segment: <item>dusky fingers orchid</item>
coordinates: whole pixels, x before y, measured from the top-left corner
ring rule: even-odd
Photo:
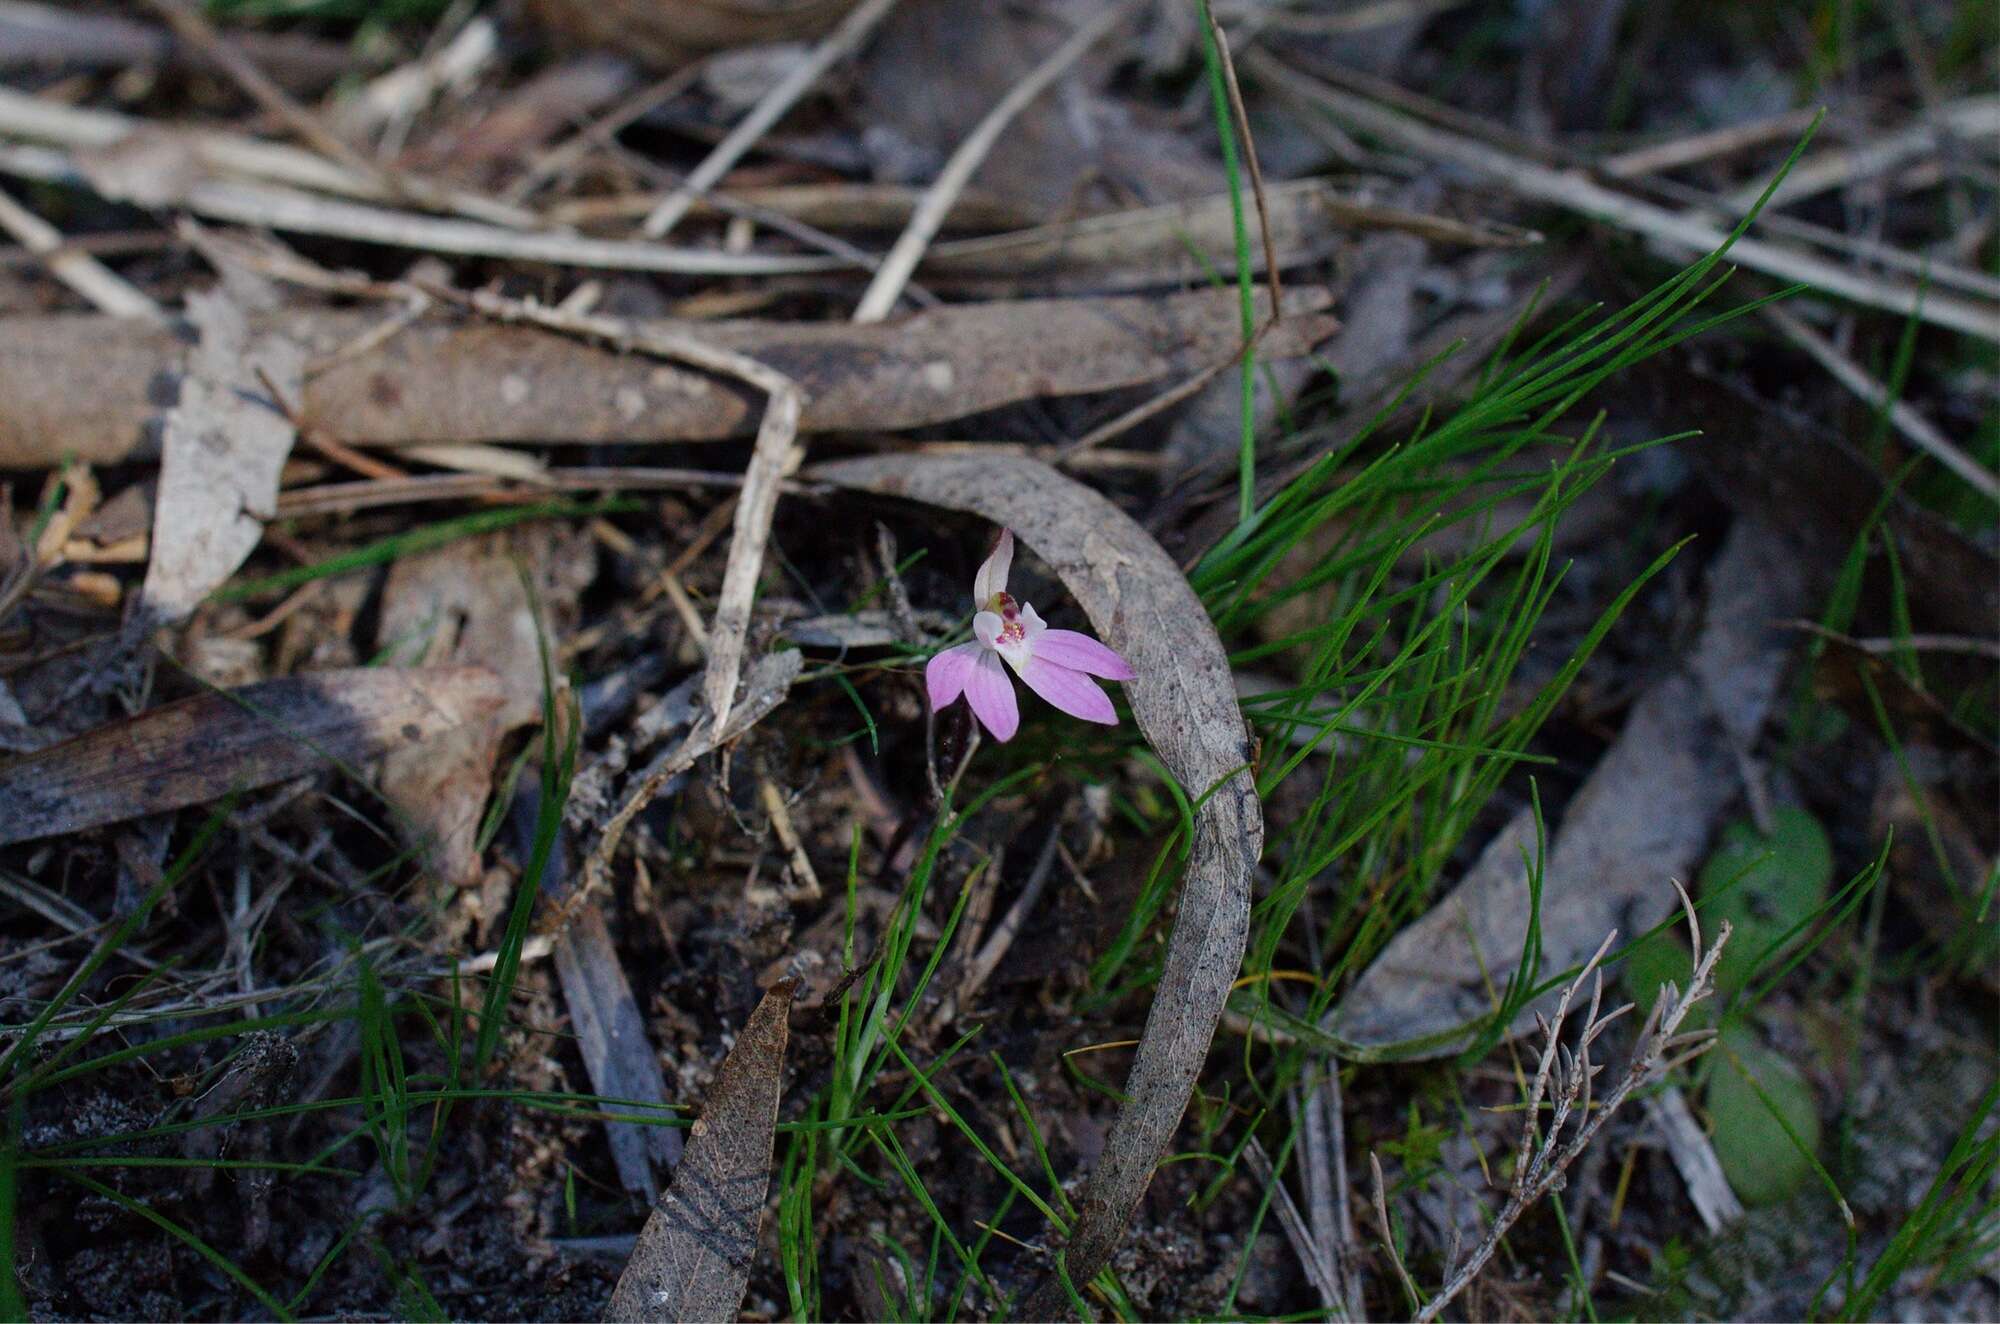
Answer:
[[[975,716],[999,742],[1009,741],[1019,728],[1019,708],[1002,660],[1031,690],[1065,713],[1096,723],[1116,725],[1117,719],[1110,699],[1091,677],[1122,681],[1133,679],[1135,672],[1117,652],[1082,632],[1048,628],[1031,604],[1019,602],[1006,591],[1014,544],[1012,532],[1004,529],[994,550],[977,571],[973,585],[975,640],[939,652],[927,663],[926,680],[933,711],[942,710],[963,695]]]

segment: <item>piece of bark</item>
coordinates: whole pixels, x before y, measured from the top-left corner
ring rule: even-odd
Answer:
[[[1613,928],[1629,941],[1663,921],[1678,902],[1669,879],[1689,877],[1720,814],[1738,794],[1743,761],[1775,699],[1797,636],[1780,625],[1807,603],[1807,575],[1792,544],[1768,525],[1739,520],[1710,570],[1707,619],[1691,656],[1638,700],[1621,732],[1568,805],[1545,860],[1541,909],[1541,962],[1529,977],[1538,982],[1582,963]],[[1357,1056],[1423,1058],[1454,1053],[1482,1027],[1493,1010],[1492,983],[1518,968],[1531,915],[1524,849],[1534,849],[1533,819],[1526,810],[1509,824],[1444,900],[1395,937],[1330,1014],[1325,1028]],[[1531,1027],[1542,998],[1507,1028],[1512,1035]]]
[[[808,476],[837,485],[979,514],[1011,529],[1058,574],[1105,641],[1127,659],[1137,676],[1123,687],[1139,729],[1198,808],[1168,952],[1126,1086],[1126,1098],[1076,1202],[1080,1210],[1063,1262],[1072,1283],[1083,1285],[1108,1261],[1175,1132],[1201,1070],[1245,947],[1250,907],[1250,874],[1262,850],[1262,812],[1250,773],[1250,737],[1236,699],[1226,654],[1200,601],[1174,562],[1140,526],[1100,495],[1033,460],[1000,457],[882,456],[814,466]],[[1072,1307],[1053,1275],[1037,1286],[1020,1310],[1021,1318],[1067,1317]]]
[[[354,767],[396,750],[424,746],[466,722],[481,720],[501,702],[498,679],[484,667],[429,669],[355,668],[284,678],[172,702],[0,765],[0,845],[90,828],[209,801],[334,766]]]
[[[799,384],[807,397],[802,432],[887,430],[917,428],[1027,399],[1122,389],[1192,374],[1238,351],[1241,336],[1234,290],[1150,297],[1004,302],[942,308],[875,326],[734,321],[671,324],[671,331],[751,356]],[[590,443],[714,440],[751,434],[765,405],[759,394],[714,377],[533,328],[437,318],[418,322],[374,349],[308,374],[301,422],[350,443],[387,445],[519,440]],[[187,358],[176,334],[98,315],[0,319],[0,469],[47,467],[68,453],[99,465],[151,455],[162,396],[170,400]],[[1286,317],[1259,342],[1261,359],[1304,355],[1335,329],[1327,290],[1309,287],[1286,290]],[[272,323],[322,360],[383,324],[379,310],[276,313]],[[1268,315],[1267,296],[1260,290],[1259,319]]]
[[[1711,1141],[1694,1116],[1680,1087],[1670,1084],[1657,1095],[1644,1100],[1647,1114],[1658,1130],[1676,1168],[1683,1178],[1691,1201],[1706,1230],[1712,1235],[1743,1216],[1745,1209],[1730,1185]]]
[[[554,960],[572,1025],[594,1093],[612,1098],[665,1104],[665,1079],[601,910],[593,904],[584,906],[555,942]],[[653,1204],[659,1193],[654,1171],[671,1172],[682,1151],[682,1136],[677,1128],[608,1121],[604,1128],[622,1186]]]
[[[646,1222],[605,1312],[607,1321],[731,1321],[737,1318],[757,1245],[759,1225],[770,1181],[777,1110],[782,1083],[789,1011],[797,981],[784,980],[763,997],[722,1064],[669,1188]]]
[[[281,472],[296,436],[293,424],[269,397],[271,388],[296,399],[304,373],[304,350],[287,336],[271,332],[252,335],[242,309],[220,292],[192,295],[188,301],[188,317],[200,333],[175,404],[165,417],[161,467],[147,572],[142,589],[143,610],[149,625],[177,624],[240,566],[261,540],[264,521],[274,516]]]

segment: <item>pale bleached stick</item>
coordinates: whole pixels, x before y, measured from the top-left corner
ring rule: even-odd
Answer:
[[[1601,186],[1581,173],[1558,169],[1505,152],[1459,134],[1428,126],[1297,71],[1262,50],[1245,54],[1242,66],[1373,135],[1426,158],[1456,165],[1496,182],[1518,196],[1567,208],[1594,220],[1637,233],[1683,256],[1721,248],[1730,232],[1705,218],[1671,211]],[[1737,239],[1729,252],[1730,261],[1781,279],[1802,282],[1820,292],[2000,343],[2000,310],[1839,267],[1812,255],[1746,236]]]
[[[378,175],[356,171],[316,153],[285,143],[271,142],[212,128],[149,122],[102,109],[64,105],[0,86],[0,134],[75,149],[108,149],[143,131],[157,136],[164,132],[209,170],[361,200],[388,201],[395,195]],[[441,200],[457,214],[507,228],[526,229],[540,224],[534,213],[461,191],[444,190]]]
[[[1726,155],[1781,138],[1796,138],[1812,126],[1817,117],[1817,111],[1800,109],[1691,134],[1601,158],[1596,162],[1597,173],[1611,179],[1637,179]]]
[[[693,203],[723,177],[833,65],[856,48],[895,5],[898,0],[863,0],[814,50],[764,96],[691,173],[683,183],[659,203],[646,218],[641,229],[648,238],[663,238],[684,216]]]
[[[1776,189],[1767,205],[1776,208],[1841,187],[1854,180],[1884,174],[1905,162],[1937,151],[1946,139],[1955,137],[1988,142],[2000,135],[2000,96],[1974,96],[1948,103],[1910,126],[1857,145],[1815,152],[1798,163]],[[1725,196],[1725,205],[1736,211],[1747,210],[1762,193],[1762,187],[1745,187]]]
[[[1903,400],[1891,397],[1888,389],[1797,316],[1775,304],[1761,309],[1763,315],[1818,362],[1837,382],[1873,408],[1886,408],[1889,421],[1904,438],[1939,462],[1989,499],[2000,500],[2000,479],[1944,436],[1932,423]]]
[[[730,549],[710,631],[707,669],[703,686],[709,731],[721,731],[730,716],[756,587],[780,491],[802,457],[796,442],[805,396],[794,381],[752,357],[705,343],[685,334],[604,317],[565,312],[530,302],[506,299],[483,291],[470,294],[428,285],[425,291],[504,321],[520,321],[558,331],[600,339],[620,347],[678,361],[741,380],[768,397],[736,507]]]
[[[65,248],[64,237],[55,227],[18,204],[10,195],[0,190],[0,226],[44,262],[50,273],[100,310],[114,316],[164,320],[160,307],[148,296],[86,252]]]
[[[935,181],[925,193],[907,225],[873,277],[851,320],[857,323],[879,322],[888,316],[956,200],[1012,121],[1091,47],[1127,17],[1133,8],[1128,1],[1108,6],[1079,28],[996,104],[952,154]]]
[[[615,270],[631,270],[695,276],[763,276],[849,269],[850,262],[822,255],[737,254],[549,233],[522,233],[487,224],[391,210],[264,185],[213,179],[197,182],[171,203],[197,214],[234,223],[428,252]],[[39,147],[0,145],[0,173],[92,189],[91,181],[66,154]]]

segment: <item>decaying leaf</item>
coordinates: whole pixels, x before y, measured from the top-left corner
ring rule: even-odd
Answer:
[[[1676,904],[1670,878],[1689,878],[1721,812],[1740,793],[1742,762],[1773,704],[1794,640],[1774,623],[1799,611],[1807,597],[1804,569],[1786,539],[1768,526],[1746,519],[1735,526],[1709,574],[1709,615],[1691,656],[1636,703],[1622,732],[1569,804],[1544,862],[1539,981],[1581,963],[1614,927],[1628,940],[1659,924]],[[1533,820],[1524,813],[1507,826],[1442,902],[1393,939],[1332,1013],[1326,1028],[1360,1052],[1401,1057],[1433,1057],[1458,1050],[1493,1011],[1493,989],[1517,968],[1528,930],[1530,901],[1523,849],[1533,850]],[[1532,1024],[1525,1011],[1510,1034]]]
[[[546,622],[537,630],[537,611],[572,619],[574,598],[595,571],[587,537],[565,534],[555,526],[538,524],[453,544],[397,561],[384,586],[377,640],[395,662],[411,665],[484,666],[498,677],[501,703],[483,720],[466,722],[420,747],[391,752],[383,761],[379,783],[382,794],[400,809],[400,823],[441,881],[452,888],[476,885],[482,868],[474,845],[499,743],[507,733],[541,719],[544,688],[542,639],[560,635]]]
[[[485,719],[502,702],[498,679],[483,667],[431,669],[356,668],[284,678],[169,703],[0,765],[0,844],[68,833],[197,804],[337,765],[353,767],[397,750],[428,746],[460,725]]]
[[[608,1321],[730,1321],[736,1318],[745,1291],[770,1178],[774,1136],[788,1031],[787,1018],[797,981],[783,980],[763,997],[722,1064],[669,1187],[646,1222],[605,1312]]]
[[[879,325],[730,321],[654,324],[667,331],[752,357],[798,384],[807,397],[801,431],[861,431],[921,427],[1028,399],[1109,391],[1187,376],[1235,354],[1241,342],[1235,291],[1205,290],[1174,295],[984,303],[943,307]],[[415,445],[479,441],[636,442],[712,440],[750,435],[766,405],[759,394],[695,371],[523,326],[435,318],[412,325],[372,350],[329,363],[304,387],[303,422],[354,444]],[[42,467],[70,454],[96,464],[145,455],[157,409],[153,384],[185,372],[186,349],[170,332],[128,319],[74,315],[0,319],[0,469]],[[383,327],[378,310],[275,313],[267,323],[323,360]],[[1327,289],[1287,289],[1284,318],[1258,344],[1261,359],[1303,356],[1335,329]]]
[[[1085,1283],[1108,1259],[1171,1140],[1198,1077],[1246,943],[1252,869],[1262,850],[1262,813],[1251,776],[1249,735],[1237,701],[1227,658],[1202,605],[1174,562],[1142,528],[1102,496],[1031,459],[887,455],[814,466],[809,476],[835,485],[975,513],[1011,529],[1058,574],[1104,641],[1128,659],[1138,676],[1123,686],[1139,729],[1198,809],[1169,950],[1126,1087],[1127,1096],[1076,1204],[1082,1211],[1064,1256],[1071,1282]],[[1051,1277],[1021,1307],[1022,1318],[1053,1318],[1071,1309],[1058,1281]]]
[[[152,624],[180,621],[247,558],[262,536],[263,521],[275,512],[279,475],[296,435],[292,424],[267,395],[271,387],[296,400],[304,370],[304,349],[283,335],[251,331],[240,308],[221,294],[194,294],[188,299],[188,316],[200,335],[181,380],[179,400],[166,416],[150,561],[141,596]],[[94,364],[88,357],[76,370],[95,374]]]

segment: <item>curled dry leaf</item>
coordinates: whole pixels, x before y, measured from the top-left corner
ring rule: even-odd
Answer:
[[[715,1083],[692,1130],[670,1186],[646,1222],[605,1312],[608,1321],[731,1321],[737,1318],[757,1244],[759,1225],[770,1181],[774,1135],[788,1033],[787,1018],[797,983],[786,979],[765,994],[718,1070]]]
[[[188,299],[188,316],[200,335],[180,384],[179,400],[166,416],[150,561],[141,594],[150,624],[179,622],[244,562],[260,541],[263,524],[275,511],[280,473],[295,438],[294,426],[269,398],[260,373],[290,399],[297,399],[304,368],[304,349],[281,334],[251,331],[242,309],[222,294],[195,294]],[[89,353],[69,370],[102,383],[102,366]]]
[[[1224,651],[1199,600],[1173,561],[1143,529],[1102,496],[1037,462],[1021,458],[886,456],[816,465],[809,476],[835,485],[978,514],[1015,531],[1061,578],[1103,640],[1127,659],[1138,675],[1124,686],[1137,726],[1198,809],[1169,952],[1126,1086],[1127,1100],[1077,1201],[1080,1210],[1064,1265],[1072,1282],[1084,1283],[1106,1262],[1169,1144],[1197,1080],[1245,947],[1249,913],[1250,873],[1262,850],[1262,811],[1248,767],[1251,748]],[[1053,1278],[1040,1285],[1021,1309],[1022,1318],[1053,1318],[1070,1310],[1067,1295]]]
[[[1676,904],[1670,879],[1689,877],[1723,809],[1738,795],[1744,760],[1777,695],[1794,639],[1775,623],[1800,611],[1808,596],[1802,562],[1783,536],[1760,522],[1738,521],[1709,573],[1708,618],[1689,659],[1639,699],[1619,736],[1569,804],[1545,860],[1541,912],[1541,964],[1532,977],[1541,981],[1583,962],[1612,928],[1633,937],[1659,924]],[[1462,1048],[1493,1011],[1491,983],[1518,967],[1531,909],[1523,851],[1534,849],[1533,818],[1525,812],[1503,829],[1446,899],[1394,938],[1332,1013],[1326,1027],[1357,1056],[1436,1057]],[[1532,1027],[1532,1007],[1508,1029],[1511,1035]]]
[[[1083,394],[1144,385],[1191,374],[1235,354],[1240,344],[1234,290],[1206,290],[1165,296],[999,302],[941,308],[877,326],[738,321],[642,324],[751,357],[799,385],[806,397],[801,432],[864,431],[925,426],[1031,398]],[[415,445],[478,441],[633,442],[714,440],[751,434],[765,408],[764,397],[702,373],[528,327],[435,318],[412,325],[369,352],[322,364],[303,391],[303,422],[354,444]],[[152,383],[184,372],[186,349],[170,332],[120,319],[71,315],[0,319],[0,469],[44,467],[71,453],[92,464],[143,456],[157,408]],[[1287,290],[1286,315],[1258,344],[1262,359],[1303,356],[1334,331],[1331,294],[1322,287]],[[322,360],[384,325],[380,310],[276,313],[271,323]]]
[[[433,872],[447,887],[474,886],[482,876],[476,838],[500,741],[511,731],[541,720],[544,698],[543,639],[562,637],[575,618],[575,599],[594,574],[595,561],[588,536],[536,523],[399,559],[384,584],[376,644],[402,664],[482,666],[498,676],[502,701],[485,720],[464,723],[425,745],[389,753],[381,767],[380,790],[400,810],[401,826]]]
[[[395,751],[428,745],[463,724],[486,719],[503,701],[498,678],[483,667],[426,669],[359,668],[283,678],[170,703],[0,765],[0,844],[80,831],[145,815],[183,808],[327,768],[363,764]]]

